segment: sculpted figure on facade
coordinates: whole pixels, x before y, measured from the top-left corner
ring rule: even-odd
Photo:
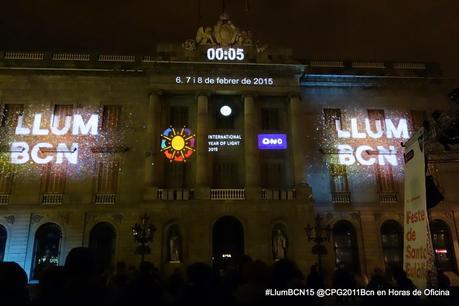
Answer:
[[[196,36],[196,43],[199,45],[215,45],[215,41],[214,41],[212,29],[211,27],[207,27],[201,26],[198,30]]]
[[[170,234],[168,243],[169,251],[169,261],[172,263],[180,263],[181,261],[181,238],[175,229],[173,229]]]
[[[265,45],[262,46],[253,40],[251,31],[241,30],[233,24],[229,18],[228,14],[223,13],[217,22],[213,27],[207,26],[202,26],[198,28],[195,39],[188,39],[181,45],[185,50],[192,51],[196,50],[197,46],[209,46],[232,47],[256,47],[257,52],[262,52],[266,50],[267,46]]]
[[[287,240],[286,236],[280,228],[276,228],[274,232],[272,240],[272,244],[273,254],[274,260],[278,260],[286,258]]]

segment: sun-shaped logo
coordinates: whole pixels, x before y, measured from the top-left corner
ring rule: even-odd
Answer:
[[[164,131],[161,135],[161,150],[170,161],[171,162],[185,162],[192,155],[195,150],[195,135],[188,128],[184,127],[178,131],[172,127],[170,127]]]

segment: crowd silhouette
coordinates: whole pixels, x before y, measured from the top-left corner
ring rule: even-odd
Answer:
[[[267,289],[317,289],[325,288],[324,280],[319,265],[313,265],[308,276],[305,276],[294,262],[286,259],[278,260],[270,266],[259,260],[253,260],[248,256],[244,256],[238,264],[229,264],[223,269],[217,269],[205,263],[194,263],[188,266],[184,272],[178,267],[167,279],[163,279],[157,268],[151,262],[142,262],[139,267],[129,267],[120,261],[111,273],[96,263],[92,249],[80,247],[71,250],[66,259],[64,266],[53,266],[46,269],[38,275],[38,284],[32,286],[28,284],[26,272],[15,262],[0,262],[0,306],[123,306],[134,305],[169,306],[261,306],[331,305],[344,306],[357,305],[361,306],[398,305],[457,305],[457,297],[438,297],[427,299],[412,296],[408,297],[345,297],[321,298],[314,296],[271,296],[264,294]],[[367,283],[362,278],[358,278],[343,267],[337,267],[333,274],[332,288],[396,289],[411,290],[416,288],[403,270],[395,267],[389,270],[375,269]],[[449,288],[449,279],[440,271],[437,284],[441,288]]]

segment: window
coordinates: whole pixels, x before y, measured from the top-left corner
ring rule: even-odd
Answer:
[[[233,108],[233,112],[228,116],[223,116],[220,112],[220,107],[217,108],[216,113],[215,119],[216,123],[216,129],[234,129],[235,127],[235,112],[234,108],[236,107],[230,106]]]
[[[170,125],[174,127],[174,128],[178,128],[189,125],[188,114],[188,108],[183,106],[171,106],[170,109]]]
[[[434,220],[431,224],[431,231],[433,239],[433,246],[436,257],[437,264],[437,268],[441,269],[445,271],[456,271],[456,266],[455,257],[451,235],[449,227],[444,221],[440,220]]]
[[[66,174],[66,164],[54,164],[48,163],[44,168],[44,175],[42,176],[43,192],[47,194],[62,194],[65,192]]]
[[[233,162],[216,162],[214,169],[214,180],[215,188],[237,188],[238,184],[238,177],[237,164]]]
[[[169,188],[182,188],[186,187],[187,183],[186,185],[187,179],[186,180],[187,173],[188,163],[167,163],[166,166],[166,178],[165,176],[166,186]]]
[[[99,161],[97,164],[96,194],[115,194],[117,191],[118,180],[119,166],[119,162],[114,160],[107,161]]]
[[[333,135],[335,134],[336,126],[336,120],[339,120],[341,125],[341,129],[343,129],[342,122],[342,117],[341,110],[339,109],[325,109],[323,110],[324,114],[324,126],[327,130],[332,131],[333,131]]]
[[[90,232],[89,248],[94,250],[96,265],[102,271],[97,271],[102,273],[108,271],[108,269],[113,262],[113,257],[115,252],[116,232],[114,228],[110,223],[106,222],[100,222],[93,227]]]
[[[262,129],[265,130],[279,130],[280,128],[279,108],[262,108],[261,111],[261,117]]]
[[[102,126],[102,130],[107,131],[115,129],[119,127],[120,127],[121,115],[121,108],[123,108],[119,105],[104,105],[103,107]]]
[[[53,223],[46,223],[39,227],[36,232],[33,253],[33,259],[31,275],[31,279],[38,279],[41,273],[49,267],[52,266],[56,266],[59,264],[60,244],[62,236],[61,230],[59,226]]]
[[[346,166],[344,165],[334,164],[330,164],[330,169],[329,167],[331,182],[331,191],[336,193],[343,192],[349,192],[348,180],[347,177]]]
[[[7,238],[7,233],[6,228],[2,225],[0,223],[0,262],[3,262],[5,257],[6,244]]]
[[[1,126],[4,127],[10,127],[14,128],[17,126],[18,120],[18,116],[22,116],[24,111],[24,105],[22,104],[5,104],[3,107],[3,111],[1,121]]]
[[[267,188],[280,188],[284,187],[285,177],[285,165],[283,165],[281,161],[277,161],[263,160],[261,163],[261,186]]]
[[[73,105],[63,105],[57,104],[54,106],[54,110],[53,114],[56,118],[57,115],[59,118],[60,123],[63,122],[65,117],[68,116],[73,116]]]
[[[378,189],[380,193],[391,193],[395,192],[395,185],[392,172],[392,169],[390,165],[382,165],[376,164],[375,166],[376,170],[376,174]]]
[[[370,122],[370,126],[372,131],[376,133],[379,130],[384,131],[385,127],[385,115],[384,110],[377,109],[371,110],[369,108],[368,113],[368,118]],[[375,121],[379,121],[379,124],[377,122]],[[380,129],[378,125],[380,124]]]
[[[333,228],[333,237],[335,253],[335,261],[337,266],[343,267],[351,272],[356,273],[360,272],[358,249],[356,237],[356,233],[353,225],[348,221],[343,220],[336,223]]]
[[[10,164],[5,162],[1,162],[0,165],[0,194],[10,194],[12,190],[14,175],[13,169],[10,168]]]
[[[375,165],[375,173],[377,181],[378,188],[379,194],[390,193],[395,193],[395,186],[393,176],[392,169],[390,165],[379,165],[377,162]],[[380,133],[382,134],[385,129],[385,117],[384,110],[376,110],[368,110],[368,116],[370,123],[370,128],[372,132],[377,134]]]
[[[403,268],[403,229],[401,225],[397,222],[393,220],[387,220],[382,224],[381,229],[381,237],[383,253],[384,257],[384,261],[387,267],[396,267]]]

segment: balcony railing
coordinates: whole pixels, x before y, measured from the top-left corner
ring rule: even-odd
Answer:
[[[213,200],[244,200],[245,198],[245,190],[243,189],[211,189],[210,192],[210,199]]]
[[[60,193],[46,193],[42,195],[42,204],[45,205],[61,205],[63,202],[63,197],[64,195]]]
[[[95,195],[95,204],[106,205],[111,205],[115,204],[116,200],[116,194],[105,194],[100,193]]]
[[[341,203],[351,203],[350,192],[332,192],[332,202],[336,204]]]
[[[189,200],[193,199],[193,190],[185,189],[158,189],[157,192],[157,199],[160,200]]]
[[[261,194],[261,199],[264,200],[292,200],[296,199],[296,191],[293,189],[288,190],[276,189],[262,189]]]
[[[385,203],[383,204],[392,203],[397,203],[398,201],[397,193],[395,192],[380,192],[379,195],[379,199],[380,203]]]
[[[10,194],[0,194],[0,205],[7,205],[9,204]]]

